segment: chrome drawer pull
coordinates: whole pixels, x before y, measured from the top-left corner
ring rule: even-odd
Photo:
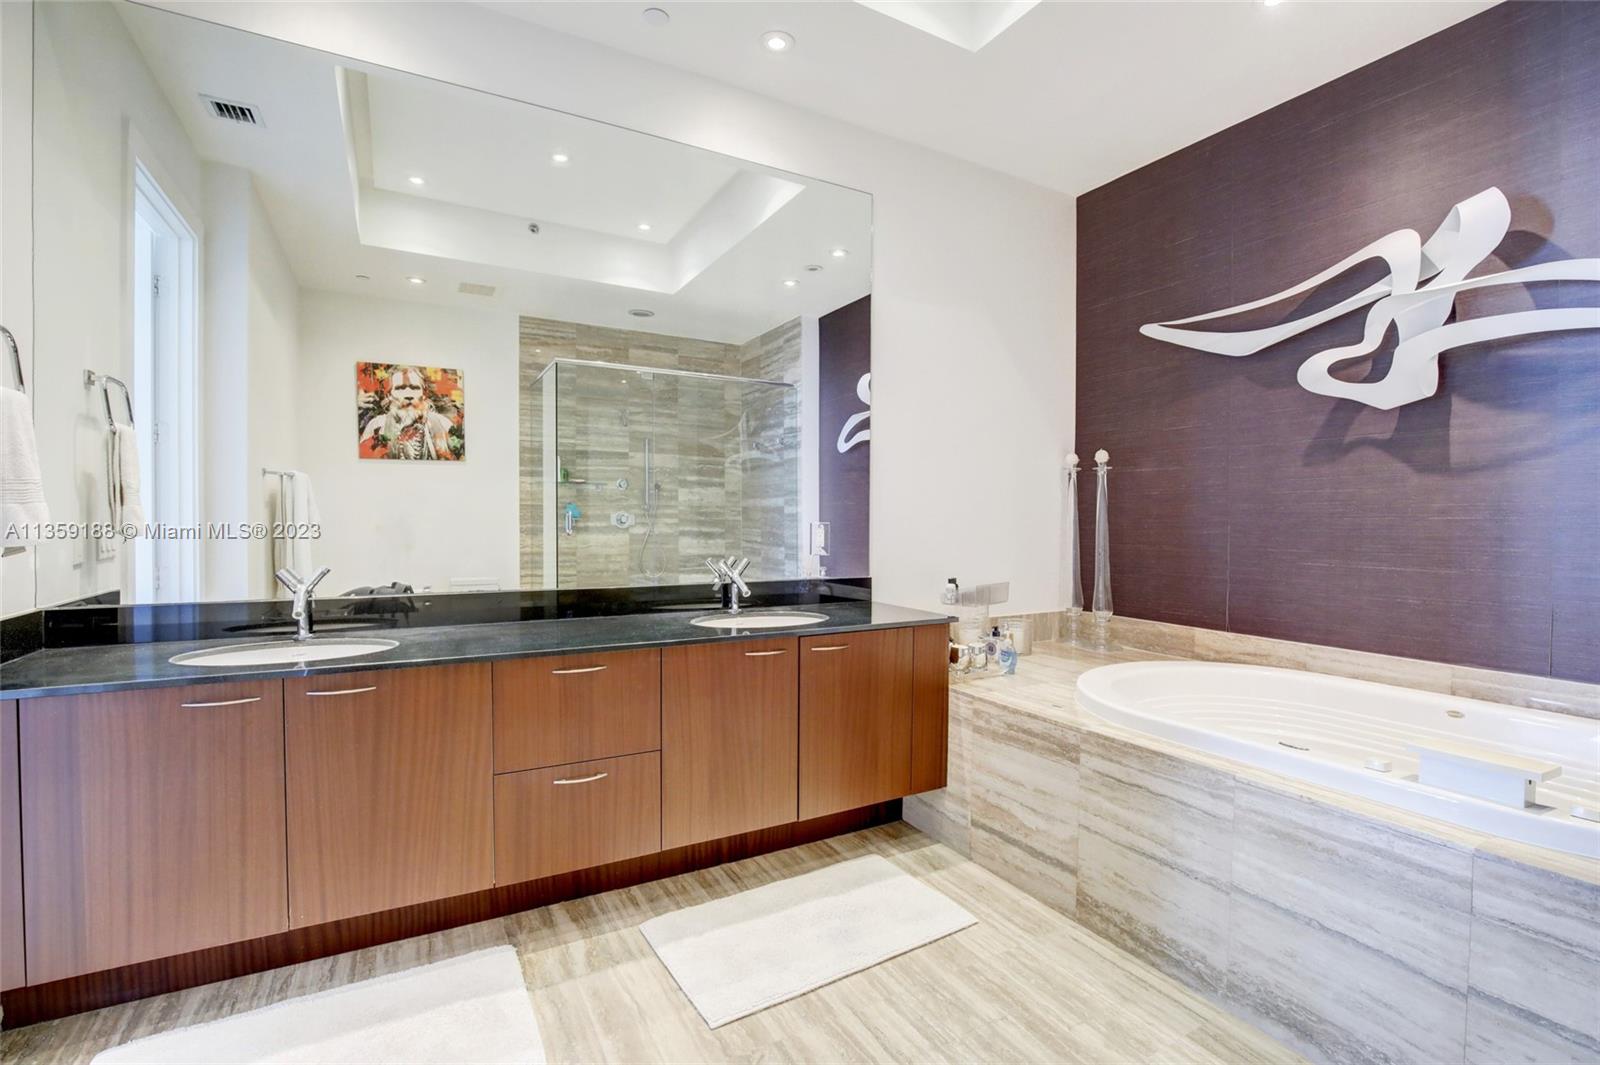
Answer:
[[[377,690],[375,685],[362,687],[335,690],[317,691],[308,691],[304,694],[309,697],[335,696],[365,693]]]
[[[832,645],[828,646],[812,647],[809,650],[813,652],[829,652],[845,650],[849,649],[849,645]]]
[[[744,652],[745,656],[750,657],[760,657],[780,655],[788,653],[785,649],[776,649],[778,650],[755,651],[750,651]]]
[[[556,785],[563,785],[582,784],[596,781],[607,777],[609,772],[600,772],[589,776],[580,778],[557,779],[552,782]]]
[[[603,665],[574,668],[556,669],[551,671],[552,675],[584,674],[602,671],[609,667]]]
[[[183,708],[212,708],[248,704],[260,702],[262,697],[256,696],[227,700],[204,702],[187,702],[179,704]]]

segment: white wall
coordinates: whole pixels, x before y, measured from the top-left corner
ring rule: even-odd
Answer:
[[[277,481],[261,476],[261,468],[296,468],[299,459],[300,404],[298,377],[299,285],[261,202],[250,172],[209,162],[205,164],[204,335],[202,369],[205,400],[200,415],[205,446],[201,459],[203,483],[202,516],[209,521],[271,523]],[[270,540],[206,540],[203,599],[266,598],[281,592],[272,576],[274,565]]]
[[[537,27],[473,5],[428,3],[167,3],[160,6],[330,51],[541,104],[866,190],[874,195],[874,361],[872,570],[879,597],[909,605],[934,605],[944,578],[955,573],[967,583],[1009,578],[1015,611],[1056,609],[1059,542],[1059,466],[1073,432],[1074,204],[1067,196],[759,96]],[[472,503],[451,495],[446,505]]]
[[[33,380],[31,168],[32,50],[32,5],[0,2],[0,322],[13,331],[21,352],[25,379],[31,389]],[[31,549],[0,558],[0,617],[34,609],[34,564],[37,552]],[[10,369],[0,369],[2,387],[15,386]],[[9,353],[0,351],[0,358],[9,358]]]
[[[105,4],[35,3],[33,152],[34,301],[34,372],[31,381],[46,496],[53,522],[106,520],[106,424],[100,392],[83,387],[83,370],[91,369],[131,381],[131,294],[132,140],[180,208],[198,206],[202,196],[201,163],[116,13]],[[91,540],[40,545],[37,562],[37,602],[46,606],[123,586],[121,553],[104,557]]]
[[[298,403],[294,408],[301,469],[311,475],[324,526],[323,538],[313,549],[313,563],[333,567],[321,593],[334,596],[353,587],[403,581],[420,590],[447,591],[450,577],[493,578],[508,590],[518,587],[518,321],[515,312],[460,309],[318,291],[300,292]],[[463,370],[466,454],[460,463],[358,459],[355,364],[359,361],[445,366]]]

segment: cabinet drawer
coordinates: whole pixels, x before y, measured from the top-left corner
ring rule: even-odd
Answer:
[[[791,636],[666,648],[662,660],[662,846],[668,849],[793,822],[797,817],[798,640]]]
[[[27,978],[32,985],[287,930],[282,681],[251,681],[26,700],[20,709],[21,814]]]
[[[799,818],[806,819],[901,797],[910,792],[912,724],[912,631],[905,628],[802,638],[800,642]]]
[[[496,776],[494,784],[495,814],[495,883],[510,884],[650,854],[660,850],[660,755],[655,752]]]
[[[578,654],[494,663],[493,675],[495,772],[504,773],[657,750],[660,746],[660,650],[646,649],[602,654]]]
[[[300,927],[476,891],[492,886],[491,718],[488,665],[479,663],[291,678],[284,681],[290,908],[292,926]]]

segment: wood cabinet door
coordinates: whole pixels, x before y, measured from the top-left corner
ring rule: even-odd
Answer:
[[[24,928],[19,765],[18,758],[18,703],[12,700],[0,702],[0,991],[22,986],[26,981],[24,953]]]
[[[282,682],[260,681],[25,700],[19,713],[25,917],[28,981],[35,984],[287,930]]]
[[[799,816],[802,820],[904,796],[909,793],[912,710],[912,629],[903,628],[800,639]]]
[[[797,819],[799,642],[794,636],[665,648],[662,656],[662,847],[671,848],[792,822]]]
[[[660,851],[660,755],[656,752],[495,776],[495,882],[510,884],[637,857]]]
[[[492,887],[492,796],[490,666],[484,663],[293,678],[283,682],[286,745],[290,923],[297,928]]]
[[[503,773],[656,750],[660,747],[660,650],[651,648],[631,651],[553,656],[494,663],[494,771]]]
[[[920,626],[913,629],[912,748],[910,794],[944,787],[947,783],[949,684],[949,625],[943,624]]]

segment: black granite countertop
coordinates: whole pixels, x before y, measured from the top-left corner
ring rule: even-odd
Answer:
[[[0,666],[0,698],[24,698],[165,687],[208,682],[305,676],[452,663],[780,636],[803,636],[931,624],[949,620],[945,615],[860,600],[782,607],[827,615],[828,621],[791,628],[724,632],[693,626],[689,619],[705,614],[704,609],[571,619],[457,625],[345,634],[354,637],[378,636],[396,641],[395,648],[361,656],[288,666],[202,667],[173,665],[169,660],[174,655],[203,648],[270,642],[233,639],[116,644],[45,649],[26,654]]]

